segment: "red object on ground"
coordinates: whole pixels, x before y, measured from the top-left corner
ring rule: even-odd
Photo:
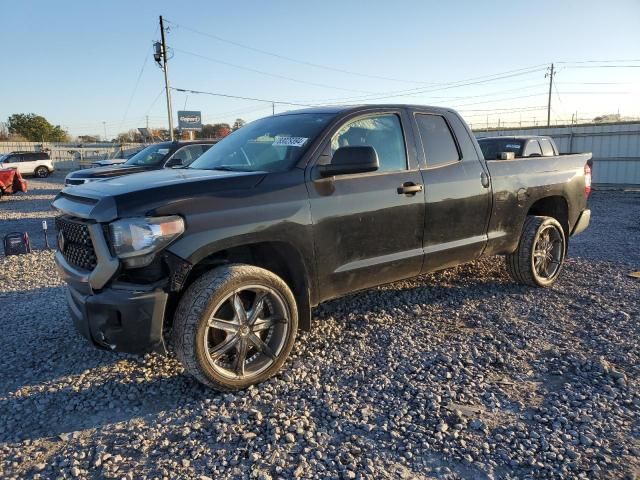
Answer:
[[[27,192],[27,183],[16,169],[0,169],[0,191],[4,194],[9,194],[17,192]]]

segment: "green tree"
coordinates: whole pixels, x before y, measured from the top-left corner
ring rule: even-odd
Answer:
[[[9,139],[9,134],[8,129],[5,123],[4,122],[0,122],[0,141],[4,141]]]
[[[234,123],[232,129],[234,131],[235,131],[244,126],[246,122],[242,119],[241,118],[237,118]]]
[[[42,116],[31,113],[29,114],[14,114],[9,117],[7,123],[9,133],[22,136],[29,141],[62,142],[68,140],[68,134],[58,125],[52,125]]]

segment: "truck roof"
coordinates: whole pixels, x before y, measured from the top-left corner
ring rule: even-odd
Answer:
[[[409,104],[364,104],[360,105],[345,105],[325,106],[311,107],[295,110],[288,111],[277,114],[278,115],[305,114],[312,113],[322,113],[333,114],[350,112],[365,111],[371,109],[388,108],[392,109],[397,108],[407,108],[428,109],[432,111],[447,112],[455,111],[453,109],[433,106]]]
[[[496,139],[522,140],[537,139],[542,138],[551,139],[551,137],[546,135],[507,135],[503,136],[499,136],[483,137],[477,139],[478,141],[483,140],[498,140]]]

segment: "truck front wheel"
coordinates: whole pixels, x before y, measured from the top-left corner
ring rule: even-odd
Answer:
[[[505,256],[507,270],[512,278],[519,283],[532,286],[545,287],[552,285],[557,279],[562,268],[566,252],[565,235],[561,225],[555,218],[540,216],[528,216],[525,221],[518,246],[515,252]]]
[[[266,380],[276,373],[286,361],[295,340],[298,323],[297,307],[292,292],[282,279],[268,270],[244,264],[232,264],[215,268],[196,280],[188,289],[180,301],[175,314],[172,336],[172,342],[177,356],[187,371],[203,384],[219,390],[238,390]]]

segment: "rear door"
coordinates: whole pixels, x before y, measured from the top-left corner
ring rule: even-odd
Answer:
[[[34,173],[35,168],[38,166],[38,153],[23,153],[22,156],[22,160],[19,164],[19,172],[22,174],[29,174]]]
[[[380,165],[379,171],[323,178],[314,177],[311,168],[309,188],[318,277],[319,296],[321,301],[354,291],[420,274],[423,258],[424,192],[419,190],[410,194],[403,193],[403,186],[421,186],[422,179],[415,156],[415,148],[406,146],[413,145],[407,112],[400,108],[372,113],[352,115],[335,127],[317,163],[329,163],[332,155],[339,147],[365,145],[376,149]],[[411,141],[405,141],[408,135]]]
[[[425,167],[421,172],[425,186],[426,206],[424,229],[424,243],[425,257],[423,272],[436,270],[472,260],[480,256],[487,240],[487,228],[491,205],[490,179],[466,128],[456,114],[449,113],[422,111],[415,111],[414,116],[421,148],[418,149],[423,157]]]

